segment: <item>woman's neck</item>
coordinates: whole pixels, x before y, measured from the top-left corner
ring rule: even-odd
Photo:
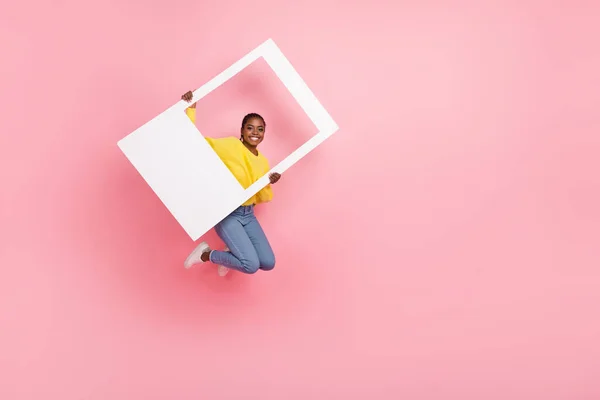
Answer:
[[[256,147],[250,145],[244,141],[242,141],[243,145],[252,153],[256,156],[258,156],[258,151]]]

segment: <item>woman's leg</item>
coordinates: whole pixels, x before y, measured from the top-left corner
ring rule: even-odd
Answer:
[[[209,260],[213,263],[219,265],[245,273],[250,274],[256,273],[260,266],[259,257],[251,240],[243,225],[243,219],[234,212],[215,226],[215,230],[220,238],[223,240],[229,249],[229,251],[218,251],[214,250],[209,253]]]
[[[247,222],[244,227],[247,234],[254,247],[258,257],[260,266],[259,268],[266,271],[274,269],[275,263],[275,255],[265,234],[258,220],[253,213],[247,220]]]

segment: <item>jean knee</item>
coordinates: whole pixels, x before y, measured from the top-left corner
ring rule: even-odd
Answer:
[[[260,270],[261,269],[265,271],[269,271],[275,268],[275,257],[273,256],[266,259],[261,260],[260,266]]]
[[[243,269],[245,273],[252,274],[256,273],[259,269],[260,267],[260,263],[258,259],[254,259],[247,259],[241,260],[242,268]]]

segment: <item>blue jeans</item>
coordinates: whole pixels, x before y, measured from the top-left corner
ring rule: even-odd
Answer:
[[[212,251],[209,258],[212,263],[236,270],[244,273],[251,274],[256,273],[259,269],[267,271],[273,269],[275,265],[275,256],[263,230],[258,221],[254,213],[254,206],[241,206],[215,226],[215,230],[220,238],[223,240],[229,249],[227,252],[221,251]]]

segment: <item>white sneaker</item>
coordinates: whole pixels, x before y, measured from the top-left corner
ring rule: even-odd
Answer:
[[[229,268],[226,267],[221,265],[218,265],[217,270],[218,274],[220,277],[224,277],[229,272]],[[223,251],[225,252],[229,251],[229,250],[226,246]]]
[[[187,258],[184,263],[184,267],[187,269],[191,268],[195,264],[203,263],[201,256],[206,252],[212,251],[206,242],[202,242],[195,248]]]

